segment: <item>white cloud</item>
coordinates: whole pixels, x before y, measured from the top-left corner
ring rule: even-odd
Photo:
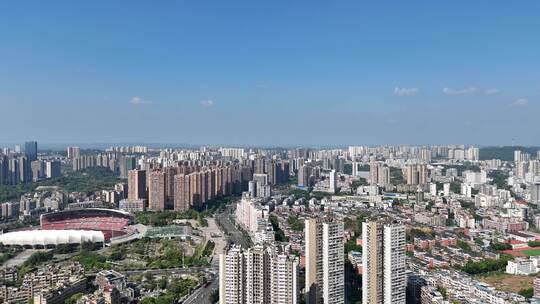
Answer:
[[[397,96],[412,96],[418,94],[420,90],[417,88],[405,88],[395,87],[394,90],[393,94]]]
[[[144,100],[141,98],[137,96],[134,96],[130,101],[131,104],[134,105],[148,105],[154,103],[150,100]]]
[[[483,92],[487,95],[492,95],[500,93],[500,90],[498,89],[488,89]]]
[[[477,90],[477,88],[472,86],[471,86],[461,89],[443,88],[442,92],[447,95],[461,95],[472,94],[476,92]]]
[[[523,98],[519,98],[521,99],[518,99],[511,103],[510,105],[515,107],[524,106],[528,104],[528,99]]]
[[[202,100],[201,102],[200,100],[200,105],[205,108],[212,107],[214,104],[213,100]]]

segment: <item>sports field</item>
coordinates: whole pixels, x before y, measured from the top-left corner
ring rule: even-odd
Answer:
[[[526,255],[529,256],[533,256],[540,255],[540,249],[528,249],[520,251],[521,253]]]

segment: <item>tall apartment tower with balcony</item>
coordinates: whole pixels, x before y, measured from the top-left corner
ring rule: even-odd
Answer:
[[[406,304],[406,277],[405,273],[406,267],[405,244],[405,226],[396,222],[372,221],[372,222],[363,222],[362,227],[363,253],[362,258],[363,265],[362,286],[362,304]]]
[[[297,258],[289,255],[279,247],[271,245],[257,245],[248,249],[243,249],[238,246],[234,246],[228,250],[225,254],[220,254],[219,259],[219,298],[220,304],[298,304],[298,265]]]
[[[306,275],[305,284],[306,292],[306,303],[311,304],[339,304],[344,303],[344,263],[343,222],[334,218],[314,218],[305,220],[305,241]]]

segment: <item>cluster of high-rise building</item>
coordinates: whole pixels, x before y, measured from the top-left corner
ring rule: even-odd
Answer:
[[[269,182],[268,174],[264,174],[256,173],[254,174],[253,175],[253,180],[248,182],[248,192],[250,196],[250,197],[269,198],[271,195],[271,186]]]
[[[514,155],[515,179],[518,181],[522,181],[525,183],[532,184],[538,181],[538,176],[540,176],[540,155],[536,155],[534,158],[530,153],[526,153],[519,150],[515,150]]]
[[[126,153],[131,154],[135,153],[144,154],[148,152],[148,147],[144,146],[112,146],[106,149],[107,152],[111,152]]]
[[[334,216],[321,215],[305,219],[303,254],[305,270],[304,286],[297,286],[296,258],[284,253],[276,255],[276,246],[274,241],[264,241],[249,249],[234,246],[220,256],[220,303],[298,303],[300,289],[305,288],[303,297],[306,304],[345,304],[345,237],[343,221]],[[389,220],[365,221],[362,226],[362,239],[363,253],[360,252],[362,273],[363,304],[376,304],[381,303],[404,304],[406,300],[406,249],[405,228],[403,224]],[[241,209],[237,215],[238,219],[246,229],[256,229],[258,223],[267,216],[267,211],[247,200],[237,207]],[[280,290],[284,296],[279,302],[273,297],[274,290]],[[285,263],[278,267],[273,267],[277,260]],[[275,277],[282,279],[276,282]]]
[[[297,186],[304,188],[310,188],[314,186],[317,180],[323,176],[323,172],[327,174],[329,179],[334,175],[338,173],[342,173],[344,171],[345,163],[345,159],[340,157],[336,157],[335,150],[330,150],[334,153],[328,153],[328,158],[316,159],[318,158],[311,159],[307,158],[295,158],[290,160],[291,164],[291,171],[295,173],[298,179]],[[329,192],[335,193],[337,190],[337,184],[336,186],[333,179],[327,187]],[[325,153],[320,156],[326,155]]]
[[[192,207],[201,207],[208,201],[218,197],[235,194],[240,194],[242,190],[247,189],[247,184],[252,178],[251,168],[241,165],[234,164],[230,165],[206,167],[190,166],[168,167],[157,169],[150,169],[149,171],[137,169],[129,171],[128,178],[128,199],[133,200],[147,199],[149,209],[158,211],[171,208],[177,211],[184,211]]]
[[[280,184],[288,181],[290,172],[290,166],[288,161],[284,160],[269,159],[260,157],[254,159],[246,161],[246,165],[252,168],[254,174],[268,174],[268,184],[273,185]]]
[[[350,159],[357,159],[365,156],[376,155],[380,155],[386,158],[392,158],[397,157],[415,159],[425,161],[429,161],[432,159],[444,159],[462,161],[462,160],[475,161],[479,161],[480,149],[472,146],[468,147],[464,145],[427,146],[398,145],[400,146],[349,146],[347,152]]]
[[[370,166],[370,174],[369,172],[370,180],[369,178],[370,184],[371,184],[383,186],[389,185],[391,183],[390,178],[390,167],[382,163],[378,162],[371,162],[369,166]],[[353,166],[355,165],[357,164],[353,164]]]
[[[321,169],[317,166],[313,166],[309,164],[304,164],[299,166],[297,175],[298,181],[298,186],[300,187],[309,188],[313,186],[315,182],[316,179],[320,177],[321,173]]]
[[[76,146],[68,146],[67,151],[66,149],[67,155],[67,157],[71,159],[73,158],[80,157],[81,153],[81,151],[80,147]]]
[[[202,207],[206,202],[215,198],[234,194],[238,195],[241,194],[242,190],[247,188],[248,181],[251,180],[252,172],[250,168],[239,165],[226,165],[226,166],[203,168],[199,168],[193,171],[185,171],[175,175],[172,184],[173,185],[174,209],[182,211],[189,209],[191,207]],[[149,198],[150,206],[156,206],[152,202],[152,197]],[[149,186],[150,194],[152,191],[152,185]]]
[[[108,155],[104,154],[97,155],[81,155],[75,156],[71,159],[73,171],[78,171],[83,170],[88,168],[101,167],[109,168],[111,171],[116,172],[118,164],[116,158],[113,158]]]
[[[224,304],[296,304],[299,300],[298,275],[298,258],[289,254],[279,246],[271,245],[257,245],[251,248],[243,249],[235,245],[225,253],[219,255],[219,303]]]
[[[408,186],[409,185],[426,185],[428,182],[428,172],[427,165],[425,164],[408,164],[403,170],[403,175]]]
[[[89,168],[93,168],[98,167],[107,168],[122,178],[128,178],[128,171],[137,168],[137,158],[133,156],[127,156],[121,155],[114,153],[108,153],[92,154],[82,155],[78,155],[75,152],[73,158],[71,158],[72,167],[74,171],[78,171],[83,170]]]
[[[61,174],[61,165],[60,161],[54,159],[42,160],[38,159],[37,146],[37,142],[33,141],[25,142],[24,148],[25,147],[24,151],[16,151],[9,151],[9,149],[5,149],[0,155],[0,185],[15,185],[39,180],[49,178],[59,177]]]
[[[232,148],[221,147],[218,151],[220,152],[222,156],[226,157],[230,157],[236,159],[240,159],[245,158],[247,154],[245,149],[241,148]]]
[[[511,179],[511,183],[515,185],[513,191],[521,192],[521,184],[525,185],[526,192],[522,194],[528,199],[528,201],[532,204],[540,206],[540,150],[534,155],[518,150],[514,150],[514,160],[513,164],[514,166],[513,173],[514,173]]]

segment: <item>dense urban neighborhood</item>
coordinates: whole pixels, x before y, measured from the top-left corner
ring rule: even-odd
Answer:
[[[4,147],[0,156],[1,234],[0,300],[8,303],[380,303],[540,303],[540,279],[535,276],[540,270],[540,149],[524,147],[479,148],[461,145],[433,146],[353,146],[329,149],[301,148],[238,148],[205,146],[198,148],[149,148],[145,146],[114,146],[100,151],[68,147],[65,151],[39,150],[37,142],[27,142],[24,146]]]

